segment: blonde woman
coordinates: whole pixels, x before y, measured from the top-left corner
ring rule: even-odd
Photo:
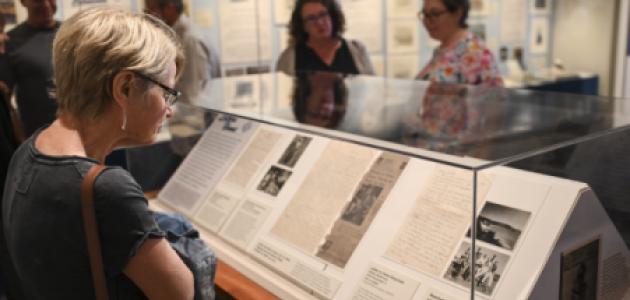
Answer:
[[[15,152],[8,170],[8,180],[2,203],[3,225],[9,257],[18,273],[20,285],[27,299],[94,299],[94,292],[85,241],[80,206],[80,185],[86,172],[93,165],[102,162],[115,146],[152,144],[163,121],[172,114],[172,106],[180,94],[172,89],[181,70],[183,56],[172,29],[151,16],[104,8],[80,11],[63,23],[55,39],[53,47],[53,65],[59,106],[56,119],[51,125],[36,132]],[[159,229],[140,188],[128,172],[119,168],[108,168],[98,177],[94,186],[94,202],[109,295],[116,299],[193,299],[193,275],[164,238],[164,232]]]

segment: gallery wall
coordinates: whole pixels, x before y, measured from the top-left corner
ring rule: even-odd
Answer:
[[[473,0],[469,21],[470,29],[485,38],[487,45],[495,55],[502,73],[507,76],[508,69],[502,59],[513,58],[516,51],[521,53],[520,65],[532,74],[540,74],[549,67],[556,58],[560,58],[569,70],[597,73],[600,77],[602,93],[608,90],[611,62],[611,51],[614,13],[611,9],[616,1],[552,0]],[[201,26],[213,42],[221,57],[223,73],[229,75],[273,71],[276,59],[287,44],[287,23],[294,0],[186,0],[187,12],[195,22]],[[416,15],[422,6],[422,0],[339,0],[347,18],[346,37],[359,39],[367,46],[374,65],[379,75],[403,78],[414,78],[420,69],[428,62],[438,42],[431,40]],[[79,9],[94,5],[95,0],[58,0],[58,18],[63,20]],[[142,0],[100,0],[104,3],[117,5],[136,12],[142,9]],[[24,20],[25,15],[18,0],[0,0],[0,4],[12,2],[16,3],[18,21]],[[594,39],[579,38],[574,35],[588,34]],[[576,44],[576,41],[597,47]]]
[[[572,70],[588,71],[599,75],[600,83],[599,94],[605,96],[612,95],[610,90],[613,80],[614,63],[613,58],[615,46],[615,21],[617,10],[617,1],[558,0],[557,0],[555,12],[555,25],[553,29],[553,58],[561,60],[565,68]]]

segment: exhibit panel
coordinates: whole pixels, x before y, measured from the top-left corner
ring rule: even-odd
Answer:
[[[218,249],[219,257],[282,298],[303,299],[306,295],[327,299],[462,299],[470,297],[471,282],[475,285],[478,297],[494,299],[525,299],[533,289],[539,275],[549,273],[546,262],[573,211],[590,202],[588,211],[595,212],[596,197],[581,197],[588,188],[582,183],[501,167],[480,171],[478,178],[478,211],[476,223],[476,248],[471,249],[471,171],[426,160],[287,129],[221,114],[202,137],[180,168],[187,166],[187,161],[198,162],[196,167],[210,173],[215,169],[224,170],[213,189],[195,199],[185,194],[165,201],[164,196],[173,194],[171,182],[190,181],[180,169],[157,198],[169,208],[188,214],[201,228],[211,246]],[[610,232],[593,227],[589,235],[596,233],[603,252],[614,253],[623,261],[630,254],[605,215],[600,221]],[[225,139],[234,138],[240,142],[242,132],[253,131],[241,145],[234,148],[235,157],[216,166],[211,162],[202,163],[201,159],[218,146],[229,144]],[[577,237],[560,239],[565,248],[584,236],[577,232]],[[468,262],[474,252],[476,271]],[[623,294],[625,285],[612,290]],[[223,132],[231,137],[216,139]],[[580,225],[595,223],[581,219]],[[556,288],[562,283],[558,277]]]
[[[623,213],[623,195],[611,193],[619,184],[608,186],[595,184],[595,194],[582,182],[558,178],[571,173],[558,166],[568,161],[571,170],[587,173],[598,163],[582,153],[592,153],[593,147],[611,149],[599,152],[608,159],[623,153],[628,126],[621,115],[628,103],[621,99],[486,88],[317,72],[290,77],[280,74],[235,77],[212,81],[203,101],[185,108],[200,111],[208,127],[159,195],[154,208],[180,212],[190,217],[222,260],[282,299],[469,299],[474,286],[477,299],[548,299],[580,293],[615,299],[627,292],[628,249],[618,232],[628,232]],[[619,174],[607,174],[604,179],[618,184]]]

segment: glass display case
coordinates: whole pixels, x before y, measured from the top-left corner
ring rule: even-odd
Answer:
[[[630,234],[630,205],[624,200],[627,148],[630,103],[621,99],[458,85],[314,72],[291,77],[281,74],[250,75],[213,80],[197,103],[178,106],[162,146],[177,161],[184,160],[165,185],[154,208],[179,211],[193,220],[221,259],[281,298],[368,299],[552,299],[569,299],[576,295],[620,300],[627,290]],[[145,149],[130,149],[128,159],[132,173],[141,179],[148,172],[140,166],[152,165]]]

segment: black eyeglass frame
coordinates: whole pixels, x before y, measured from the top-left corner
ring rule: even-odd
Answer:
[[[181,96],[181,92],[169,87],[162,83],[148,76],[137,71],[132,71],[134,74],[157,85],[167,92],[170,97],[164,97],[166,102],[168,106],[173,106],[178,100]]]
[[[417,13],[417,18],[422,21],[427,20],[435,20],[445,14],[450,12],[448,10],[434,11],[424,12],[426,11],[422,10]]]

